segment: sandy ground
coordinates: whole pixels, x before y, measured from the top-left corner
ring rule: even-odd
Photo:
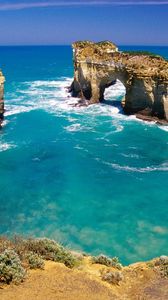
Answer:
[[[72,270],[67,268],[62,264],[56,263],[49,261],[45,263],[45,270],[30,270],[25,281],[19,285],[15,285],[5,286],[0,289],[0,300],[114,300],[168,300],[168,279],[160,278],[153,270],[148,268],[145,263],[138,263],[123,269],[124,279],[119,285],[113,285],[101,280],[100,272],[104,266],[100,265],[94,265],[90,263],[89,258],[86,258],[82,266],[78,269]]]

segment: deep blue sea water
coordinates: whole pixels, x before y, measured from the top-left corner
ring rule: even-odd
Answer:
[[[114,86],[106,91],[106,99],[111,101],[111,105],[102,104],[83,108],[73,108],[71,103],[77,100],[69,98],[65,88],[71,83],[73,75],[72,54],[71,47],[67,46],[51,47],[0,47],[0,66],[6,78],[5,93],[5,103],[6,109],[4,126],[0,133],[0,233],[9,235],[17,233],[22,235],[53,238],[75,249],[80,249],[89,253],[96,254],[101,252],[113,256],[119,256],[122,262],[126,264],[138,260],[147,259],[163,254],[167,254],[168,244],[168,131],[166,127],[160,127],[152,123],[148,124],[131,117],[124,116],[120,108],[120,102],[124,92],[124,88],[119,82]],[[168,58],[168,47],[120,47],[133,50],[142,49],[152,51]]]

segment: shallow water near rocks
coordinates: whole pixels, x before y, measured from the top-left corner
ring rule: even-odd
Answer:
[[[56,47],[0,47],[0,65],[6,78],[5,97],[6,109],[4,126],[0,133],[0,234],[11,235],[15,233],[28,236],[47,237],[55,239],[72,248],[94,254],[103,253],[113,256],[119,256],[123,264],[127,264],[138,260],[147,259],[167,253],[168,243],[168,198],[167,194],[168,172],[168,133],[167,127],[160,127],[151,123],[146,123],[123,115],[120,106],[121,99],[124,94],[124,88],[120,82],[106,91],[106,99],[109,104],[94,105],[86,108],[73,108],[72,104],[77,100],[68,96],[65,88],[70,85],[73,75],[72,54],[70,46],[58,46]],[[149,48],[145,49],[168,57],[168,48],[162,47]],[[130,49],[136,50],[136,46]]]

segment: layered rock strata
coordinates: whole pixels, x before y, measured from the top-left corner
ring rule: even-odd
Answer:
[[[123,84],[125,86],[126,92],[124,101],[122,102],[125,113],[130,114],[136,114],[145,118],[153,117],[154,118],[168,121],[168,61],[161,57],[156,55],[151,55],[143,53],[133,53],[119,52],[117,47],[113,44],[109,42],[96,43],[88,42],[77,42],[73,44],[74,62],[74,80],[70,89],[73,96],[82,98],[81,99],[82,104],[92,104],[100,102],[104,99],[104,93],[106,88],[116,83],[116,80],[120,80]]]

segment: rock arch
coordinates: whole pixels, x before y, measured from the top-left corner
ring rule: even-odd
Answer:
[[[124,111],[128,114],[135,114],[166,120],[168,121],[168,62],[159,56],[139,53],[128,53],[118,52],[118,49],[110,51],[111,43],[101,43],[81,42],[73,43],[74,61],[74,80],[71,87],[71,91],[73,96],[82,98],[82,104],[92,104],[100,102],[104,99],[104,92],[107,87],[115,83],[117,79],[121,81],[125,87],[126,91],[124,106]]]

